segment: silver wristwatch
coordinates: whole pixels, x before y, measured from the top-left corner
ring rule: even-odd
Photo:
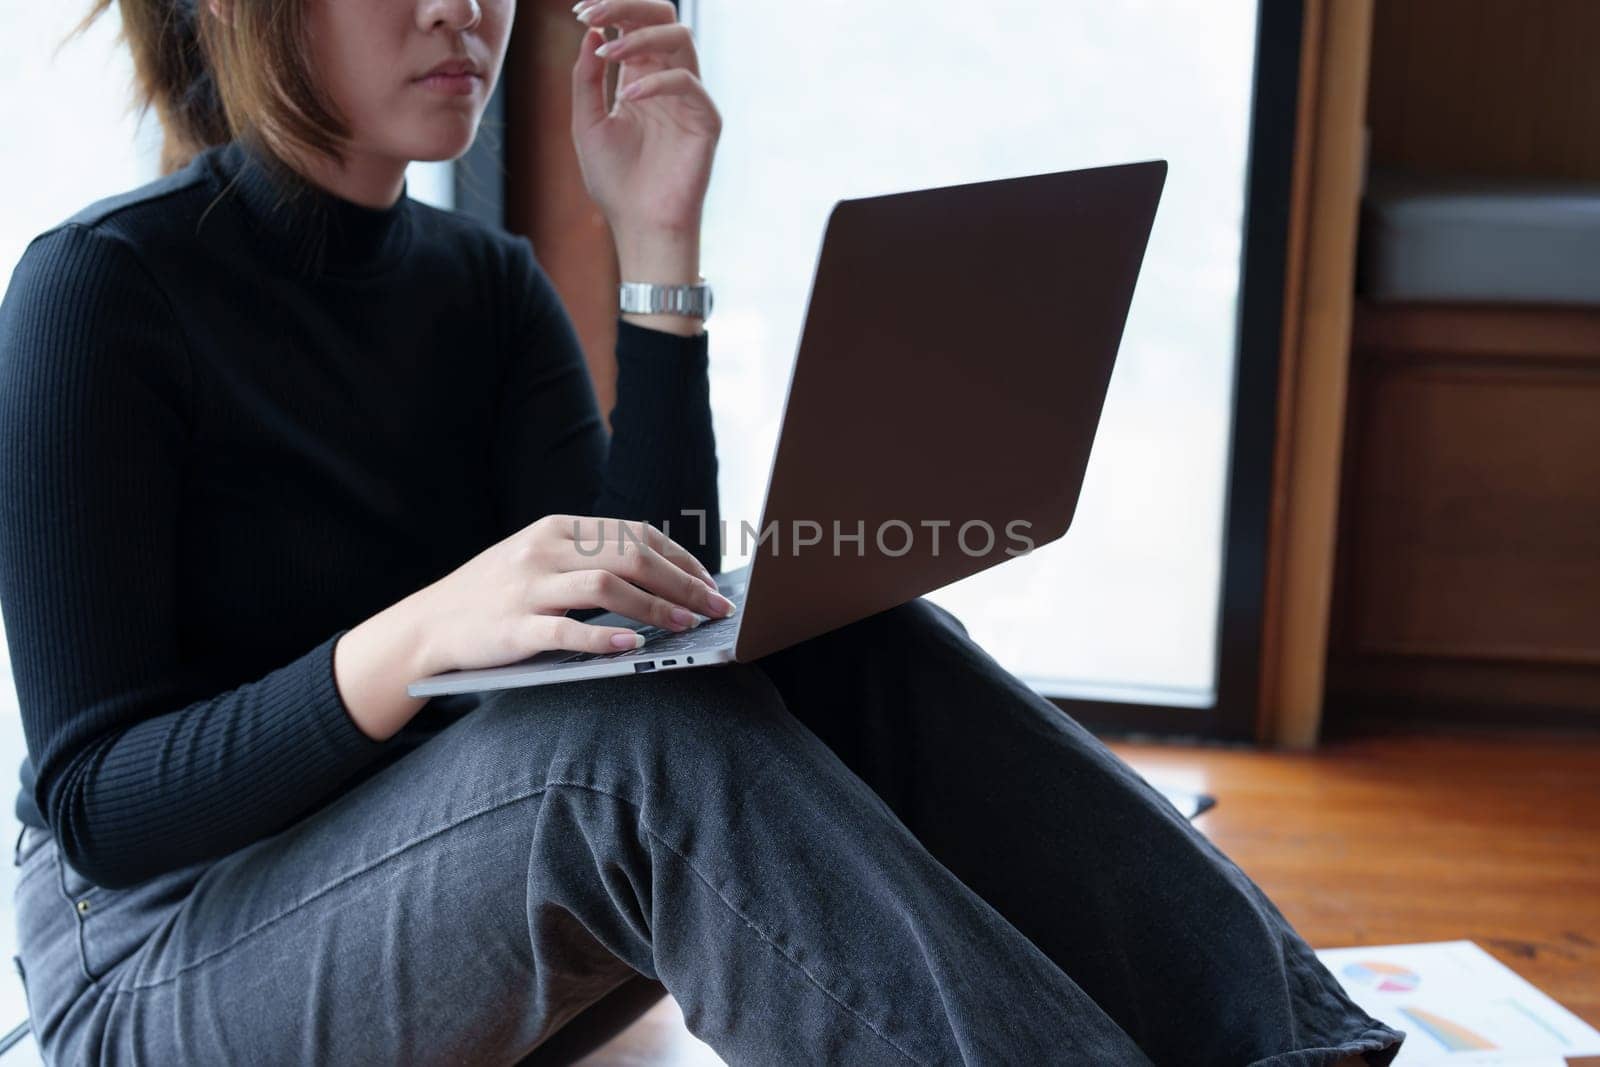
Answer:
[[[622,282],[619,286],[620,309],[624,312],[647,314],[660,313],[683,315],[705,319],[709,317],[713,304],[711,288],[702,275],[697,283],[672,285],[640,282]]]

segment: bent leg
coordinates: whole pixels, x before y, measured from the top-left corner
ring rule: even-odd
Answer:
[[[216,862],[125,959],[107,959],[87,1019],[76,1022],[79,1058],[110,1062],[510,1063],[636,971],[660,979],[679,1000],[690,1028],[732,1063],[1148,1063],[1124,1032],[1057,966],[925,850],[880,799],[789,713],[767,678],[751,666],[734,666],[497,693],[435,738],[291,829]]]
[[[766,678],[750,666],[731,667],[653,675],[604,690],[606,718],[620,714],[627,729],[603,734],[595,719],[565,716],[535,832],[534,853],[555,860],[534,873],[529,897],[533,918],[567,917],[615,955],[664,983],[682,1006],[687,1025],[732,1064],[841,1063],[1148,1063],[1126,1035],[1032,944],[927,853],[880,799],[789,713]]]
[[[1264,893],[1153,787],[1081,725],[997,664],[947,611],[921,598],[758,660],[794,714],[878,792],[927,849],[1053,959],[1159,1063],[1234,1065],[1256,1063],[1332,1064],[1351,1052],[1368,1052],[1375,1066],[1392,1061],[1400,1036],[1356,1007]]]

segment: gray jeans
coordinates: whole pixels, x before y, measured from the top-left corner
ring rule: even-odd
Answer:
[[[1354,1005],[1270,901],[1159,793],[1083,728],[997,665],[947,612],[920,599],[752,663],[498,692],[435,737],[287,830],[221,858],[117,890],[95,887],[63,861],[48,834],[29,830],[17,848],[19,953],[38,1041],[49,1063],[240,1064],[512,1064],[635,973],[659,979],[681,1004],[689,1028],[731,1064],[1027,1064],[1322,1065],[1359,1051],[1375,1066],[1391,1062],[1403,1037]]]

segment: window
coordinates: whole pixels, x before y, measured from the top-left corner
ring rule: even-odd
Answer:
[[[1167,158],[1170,170],[1074,525],[1061,541],[934,593],[1002,663],[1047,693],[1206,707],[1215,695],[1218,610],[1257,14],[1254,0],[1183,4],[1103,4],[1074,0],[1044,6],[1007,0],[988,5],[929,0],[908,20],[902,7],[838,2],[793,6],[686,0],[682,15],[696,33],[704,80],[725,116],[706,211],[702,270],[718,289],[712,360],[712,394],[719,440],[729,568],[744,562],[738,524],[755,525],[825,218],[837,199],[1150,158]]]

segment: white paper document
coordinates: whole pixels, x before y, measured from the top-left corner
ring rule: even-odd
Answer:
[[[1571,1057],[1600,1055],[1600,1033],[1472,942],[1458,941],[1317,950],[1317,955],[1356,1003],[1375,1018],[1407,1034],[1393,1067],[1439,1064],[1500,1065],[1504,1067],[1555,1067]]]

